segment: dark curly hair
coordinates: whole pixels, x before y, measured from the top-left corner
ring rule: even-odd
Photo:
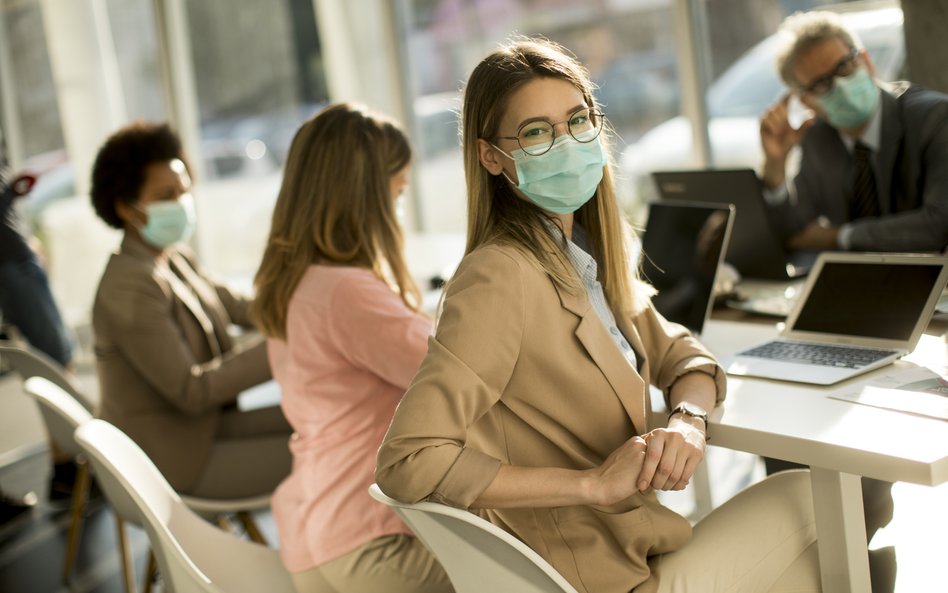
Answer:
[[[145,171],[149,164],[177,159],[182,160],[190,174],[191,169],[183,154],[182,144],[180,139],[167,123],[136,121],[114,132],[99,150],[92,169],[91,200],[97,215],[111,227],[122,229],[124,225],[116,210],[116,203],[121,202],[129,204],[136,202],[145,178]]]

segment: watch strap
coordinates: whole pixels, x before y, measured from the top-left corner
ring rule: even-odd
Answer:
[[[710,441],[708,414],[706,413],[697,413],[684,403],[681,403],[677,405],[669,412],[668,419],[669,420],[675,415],[680,413],[686,416],[703,420],[704,424],[704,428],[705,440],[706,442]]]

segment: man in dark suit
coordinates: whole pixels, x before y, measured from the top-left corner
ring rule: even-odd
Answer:
[[[788,247],[795,250],[848,249],[866,251],[942,251],[948,244],[948,95],[905,83],[888,84],[874,80],[874,64],[853,33],[844,28],[834,13],[814,12],[790,16],[780,28],[787,42],[776,60],[782,79],[815,115],[794,129],[787,120],[791,93],[769,109],[761,120],[760,133],[765,156],[762,178],[774,219]],[[802,150],[799,174],[788,184],[786,164],[792,149],[799,144]]]
[[[875,68],[868,54],[852,32],[843,27],[837,14],[828,12],[810,12],[789,16],[780,27],[786,44],[778,54],[777,68],[792,92],[767,111],[761,121],[760,132],[765,161],[761,177],[774,224],[791,250],[847,249],[865,251],[943,251],[948,243],[948,95],[905,83],[887,84],[874,79]],[[894,509],[890,483],[863,477],[862,483],[867,539],[891,520]],[[869,556],[873,593],[894,590],[895,552],[891,547],[871,551]],[[793,95],[814,113],[797,127],[791,126],[787,113]],[[793,147],[801,147],[800,171],[790,183],[787,178],[787,161]],[[768,474],[794,466],[778,460],[765,459]]]

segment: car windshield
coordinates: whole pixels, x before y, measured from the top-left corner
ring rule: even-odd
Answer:
[[[785,87],[777,74],[774,60],[778,39],[776,35],[771,35],[756,45],[733,64],[709,87],[707,96],[709,117],[758,117],[785,92]],[[901,74],[898,70],[899,60],[895,59],[902,53],[901,22],[901,18],[896,22],[887,22],[868,27],[856,28],[877,69],[877,76],[883,80],[892,80]]]
[[[726,117],[759,116],[767,106],[774,102],[784,87],[777,75],[773,57],[776,49],[777,39],[774,35],[761,42],[746,53],[723,73],[721,77],[710,86],[707,97],[709,117]]]

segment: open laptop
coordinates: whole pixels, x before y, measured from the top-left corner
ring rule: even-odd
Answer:
[[[948,277],[948,257],[940,255],[908,255],[824,252],[820,255],[779,338],[740,352],[725,364],[728,373],[814,384],[829,385],[885,365],[912,351],[930,320]]]
[[[689,170],[653,172],[652,177],[661,198],[716,203],[730,203],[736,206],[733,234],[725,259],[735,266],[743,277],[776,280],[785,280],[805,275],[809,269],[815,256],[811,254],[789,256],[784,250],[769,221],[759,179],[752,169]]]
[[[683,325],[699,335],[712,308],[715,279],[732,231],[734,207],[728,204],[708,204],[667,200],[650,204],[643,240],[642,275],[660,292],[652,299],[656,309],[667,319]]]

